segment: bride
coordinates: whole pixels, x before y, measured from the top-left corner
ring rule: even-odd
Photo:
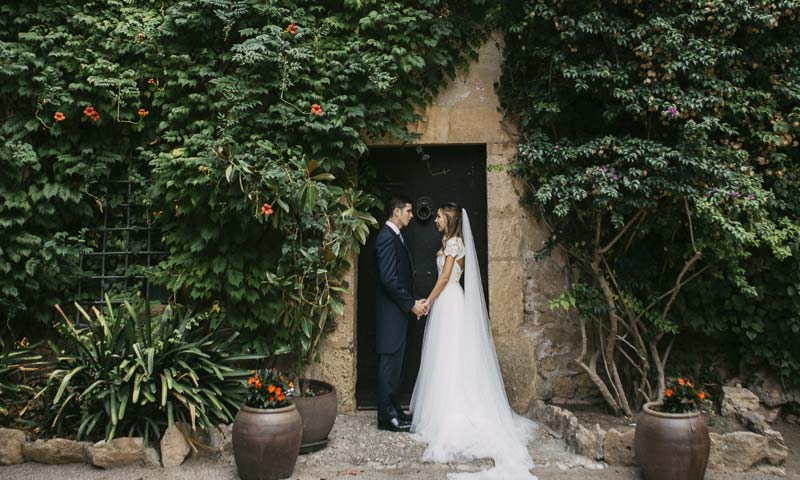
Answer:
[[[534,465],[526,448],[536,429],[535,423],[514,413],[508,403],[491,334],[474,243],[467,214],[451,202],[438,209],[435,225],[443,235],[442,248],[437,254],[438,279],[427,299],[431,307],[424,336],[420,369],[411,399],[412,431],[417,439],[428,443],[421,460],[436,462],[466,461],[481,458],[494,458],[495,468],[471,473],[448,474],[449,479],[537,479],[528,472]],[[466,274],[463,291],[459,282],[462,273]]]

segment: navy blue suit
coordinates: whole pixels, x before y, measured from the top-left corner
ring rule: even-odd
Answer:
[[[413,317],[411,311],[415,303],[413,292],[413,268],[410,253],[399,237],[388,225],[383,225],[375,240],[375,252],[378,270],[379,284],[376,290],[376,350],[379,356],[378,383],[378,420],[385,421],[398,416],[398,406],[397,397],[399,393],[408,324]]]

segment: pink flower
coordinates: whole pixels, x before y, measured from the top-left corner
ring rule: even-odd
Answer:
[[[677,117],[679,114],[677,108],[673,105],[668,108],[667,112],[673,119]]]

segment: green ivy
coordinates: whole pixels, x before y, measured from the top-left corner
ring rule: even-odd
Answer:
[[[705,329],[736,332],[743,350],[760,358],[793,358],[796,369],[797,336],[768,338],[755,330],[762,321],[764,331],[788,332],[796,321],[796,303],[789,293],[798,276],[792,246],[798,239],[798,230],[797,185],[792,178],[797,167],[800,126],[800,63],[796,55],[800,2],[697,2],[568,2],[544,0],[532,3],[506,1],[503,8],[508,21],[505,59],[500,90],[503,103],[519,115],[522,137],[513,171],[531,187],[525,201],[536,209],[553,232],[542,253],[561,247],[577,270],[576,290],[556,304],[575,301],[584,318],[633,318],[646,329],[645,339],[655,340]],[[768,318],[766,310],[753,322],[747,305],[778,302],[778,318]],[[765,267],[787,271],[787,278],[762,279]],[[693,318],[687,314],[689,300],[709,306]],[[653,372],[622,372],[632,379],[651,376]],[[681,286],[677,299],[667,294],[676,284]],[[636,333],[620,328],[627,341]],[[633,358],[650,350],[634,348]],[[748,329],[735,325],[747,317]],[[760,338],[762,347],[752,348],[751,342]],[[603,282],[611,288],[602,296]],[[738,314],[727,315],[721,305]]]
[[[5,120],[0,129],[6,155],[0,156],[3,235],[0,239],[0,271],[15,273],[0,277],[0,306],[3,318],[12,324],[31,317],[46,319],[52,302],[69,297],[76,278],[78,251],[96,248],[80,228],[96,224],[100,206],[117,198],[107,185],[110,180],[144,172],[151,186],[141,201],[153,211],[169,256],[151,273],[174,293],[180,302],[220,312],[255,350],[272,355],[291,352],[305,360],[312,357],[322,331],[343,310],[344,275],[375,220],[366,213],[377,201],[357,182],[357,164],[370,143],[389,135],[403,142],[413,139],[404,126],[418,118],[415,108],[425,104],[476,52],[489,30],[485,17],[490,8],[480,0],[391,2],[348,0],[343,2],[289,1],[110,1],[25,3],[0,6],[0,98]]]

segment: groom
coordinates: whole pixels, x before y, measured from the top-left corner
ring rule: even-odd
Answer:
[[[412,418],[401,409],[398,401],[408,322],[414,316],[418,317],[428,314],[428,303],[424,300],[415,300],[413,294],[413,269],[411,257],[402,235],[401,230],[408,225],[413,217],[411,200],[401,197],[392,197],[386,204],[386,221],[376,237],[375,246],[379,280],[376,297],[376,350],[379,356],[378,377],[378,429],[396,432],[406,432],[410,430]]]

